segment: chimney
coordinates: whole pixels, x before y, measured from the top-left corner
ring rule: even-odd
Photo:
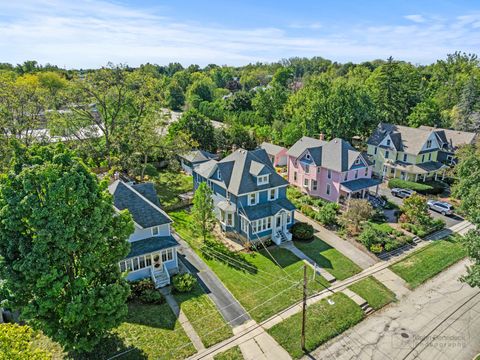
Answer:
[[[324,141],[324,137],[325,139],[323,131],[321,134],[320,132],[319,139],[319,140]]]

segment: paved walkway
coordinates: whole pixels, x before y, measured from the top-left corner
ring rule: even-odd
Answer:
[[[314,228],[316,232],[316,235],[328,244],[336,249],[355,263],[363,269],[365,269],[373,265],[379,261],[372,255],[366,253],[347,241],[342,239],[337,235],[333,232],[325,228],[316,222],[297,211],[295,213],[295,219],[304,222],[311,224]]]
[[[407,287],[407,283],[403,279],[389,269],[387,268],[373,275],[374,277],[382,283],[396,295],[397,299],[400,299],[405,296],[410,294],[411,290]]]
[[[326,270],[322,268],[317,264],[309,257],[306,254],[296,247],[292,241],[283,242],[280,246],[290,251],[299,258],[301,259],[313,269],[320,275],[326,279],[330,283],[336,281],[336,278],[330,273]]]
[[[198,278],[205,291],[216,305],[219,311],[227,322],[233,327],[238,326],[251,319],[246,311],[228,290],[216,275],[191,248],[188,244],[175,233],[171,233],[180,244],[179,255],[180,253],[180,260],[189,270],[193,274]]]
[[[185,331],[185,332],[190,339],[197,351],[201,351],[205,349],[205,347],[202,342],[201,339],[197,333],[188,319],[180,308],[174,297],[168,292],[162,292],[165,297],[166,301],[176,316]]]

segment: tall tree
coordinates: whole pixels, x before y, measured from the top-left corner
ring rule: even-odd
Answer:
[[[214,128],[210,120],[196,110],[192,109],[183,114],[178,121],[170,125],[168,131],[171,138],[174,138],[182,132],[187,135],[200,146],[199,147],[208,151],[214,152],[216,148]]]
[[[112,198],[106,189],[106,184],[99,184],[98,180],[74,154],[59,145],[55,147],[32,147],[28,149],[18,148],[8,176],[2,177],[0,181],[0,255],[3,259],[0,274],[3,281],[3,293],[8,294],[7,300],[10,307],[20,310],[21,317],[36,329],[40,329],[47,335],[64,346],[66,350],[90,351],[110,329],[119,325],[127,313],[126,301],[130,288],[122,277],[117,263],[128,254],[129,248],[128,237],[133,231],[133,223],[128,212],[115,213],[112,206]]]
[[[204,242],[205,242],[207,236],[212,230],[215,223],[214,207],[212,195],[212,190],[206,185],[208,183],[202,182],[198,187],[195,192],[191,214],[192,214],[192,227],[195,232],[201,234]]]

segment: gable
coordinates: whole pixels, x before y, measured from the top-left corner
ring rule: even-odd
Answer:
[[[423,144],[420,152],[423,152],[435,150],[439,149],[441,147],[439,143],[437,135],[436,136],[435,132],[431,132],[431,133]],[[431,141],[431,146],[429,147],[427,147],[428,141]]]

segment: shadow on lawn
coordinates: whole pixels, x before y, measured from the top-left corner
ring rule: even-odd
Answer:
[[[135,303],[128,303],[129,312],[124,322],[127,324],[136,324],[148,327],[175,331],[175,327],[177,318],[166,302],[159,305],[154,305]]]
[[[258,271],[256,265],[248,261],[244,253],[231,251],[222,243],[216,240],[211,239],[207,239],[202,247],[203,256],[208,260],[215,260],[223,263],[226,265],[236,269],[242,271],[252,274],[256,274]]]
[[[127,360],[139,360],[148,359],[148,358],[144,351],[133,346],[127,346],[121,338],[114,334],[109,334],[108,336],[101,340],[101,342],[96,346],[94,350],[87,354],[81,354],[73,352],[67,354],[67,359],[77,360],[106,359],[116,356],[116,359]]]
[[[295,240],[294,242],[297,248],[302,251],[305,255],[309,256],[312,260],[316,262],[318,266],[327,269],[332,269],[333,265],[329,259],[322,255],[323,252],[333,249],[332,247],[317,237],[315,235],[312,239],[304,241],[299,241]]]

